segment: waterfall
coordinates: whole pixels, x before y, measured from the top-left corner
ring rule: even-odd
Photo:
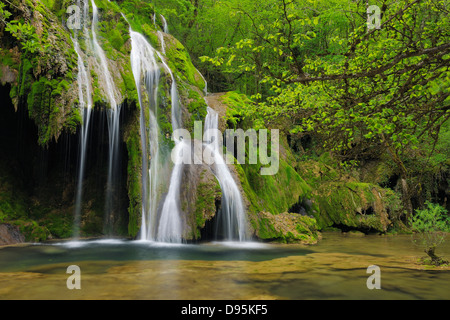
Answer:
[[[163,32],[162,32],[158,30],[157,32],[161,46],[161,50],[164,55],[166,54],[165,47],[165,42]]]
[[[182,178],[182,173],[184,166],[181,160],[175,166],[172,172],[169,190],[163,205],[158,230],[157,241],[161,242],[180,243],[182,242],[182,235],[183,229],[181,217],[180,202],[180,190]],[[190,152],[191,146],[180,140],[176,139],[176,150],[179,158],[182,159],[184,151]]]
[[[162,64],[169,74],[171,78],[171,119],[173,132],[177,129],[181,128],[182,123],[181,118],[181,111],[179,95],[177,85],[172,71],[167,64],[164,59],[160,54],[161,53],[157,52],[158,56],[161,60]]]
[[[141,111],[140,122],[142,153],[143,153],[142,184],[142,197],[143,201],[142,210],[142,224],[140,236],[142,240],[156,240],[157,210],[163,181],[166,177],[166,173],[161,163],[161,153],[159,145],[159,137],[160,131],[157,120],[157,98],[160,75],[160,70],[155,55],[155,50],[142,35],[130,29],[130,36],[132,41],[131,60],[132,69],[135,80]],[[145,106],[148,105],[149,115],[149,123],[147,127],[145,119]],[[142,93],[145,88],[146,98]],[[148,153],[150,156],[150,166],[149,164]],[[147,130],[149,130],[147,143]]]
[[[165,33],[169,33],[169,30],[167,21],[163,15],[160,15],[163,25],[163,32]]]
[[[130,29],[130,34],[132,41],[131,61],[133,73],[138,91],[138,96],[141,109],[141,118],[140,122],[143,153],[143,175],[142,179],[143,189],[143,201],[141,235],[141,240],[154,240],[162,242],[181,242],[182,228],[179,206],[179,195],[181,182],[182,164],[175,165],[170,179],[169,190],[164,201],[159,221],[156,219],[162,181],[167,177],[160,162],[161,157],[158,138],[160,132],[157,120],[157,95],[160,73],[155,54],[160,58],[161,62],[171,78],[172,127],[174,131],[181,127],[181,110],[176,82],[172,71],[165,62],[163,57],[154,49],[142,35]],[[145,104],[142,94],[142,77],[144,77],[147,95],[149,99],[153,104],[149,111],[149,135],[151,160],[150,169],[148,169],[147,152],[145,115],[144,108]],[[179,141],[175,141],[177,146]]]
[[[158,36],[161,46],[161,51],[164,55],[166,54],[165,47],[166,47],[165,42],[164,36],[163,32],[167,34],[169,31],[167,22],[164,16],[162,15],[160,15],[163,25],[163,31],[159,30],[157,32]],[[156,25],[155,26],[156,28]]]
[[[221,153],[218,137],[214,133],[218,134],[218,113],[208,106],[207,111],[207,115],[205,119],[204,136],[205,147],[211,152],[213,159],[213,170],[221,188],[222,192],[222,203],[220,211],[217,213],[216,236],[221,234],[225,240],[229,241],[234,240],[245,241],[249,240],[247,228],[247,220],[242,198],[240,191]]]
[[[95,0],[91,0],[93,15],[91,28],[93,49],[95,55],[99,61],[106,92],[110,107],[107,111],[107,118],[109,138],[108,174],[107,179],[105,206],[105,232],[108,233],[113,219],[114,203],[113,199],[118,190],[115,190],[118,184],[118,178],[117,169],[119,157],[119,147],[120,143],[119,139],[120,127],[120,115],[121,107],[117,102],[116,98],[117,94],[113,79],[109,70],[107,59],[105,54],[97,39],[96,29],[98,26],[98,9],[94,1]]]
[[[171,76],[172,123],[173,131],[181,126],[181,116],[178,92],[173,74],[171,70],[164,61],[163,57],[154,49],[142,35],[130,29],[130,35],[132,40],[131,63],[136,85],[138,89],[138,96],[141,109],[141,118],[140,123],[143,154],[143,175],[142,179],[143,188],[142,192],[143,198],[141,240],[156,240],[162,242],[181,242],[182,229],[179,208],[179,193],[182,165],[176,165],[172,172],[169,189],[161,211],[160,221],[157,221],[157,211],[160,195],[161,183],[166,177],[160,162],[159,134],[160,132],[156,117],[157,107],[157,95],[160,73],[155,54],[160,58],[164,67]],[[145,113],[144,108],[145,104],[142,92],[142,76],[143,78],[148,98],[152,104],[149,109],[149,135],[151,160],[150,169],[148,169],[147,152]]]
[[[80,235],[81,208],[83,192],[83,182],[85,174],[86,155],[87,147],[87,139],[89,131],[89,126],[91,117],[92,105],[93,105],[89,79],[84,64],[78,42],[76,38],[72,38],[73,44],[78,57],[78,75],[77,79],[78,83],[78,93],[80,109],[82,117],[82,123],[80,139],[78,178],[76,193],[75,206],[74,225],[73,236],[78,239]]]
[[[94,0],[91,0],[92,7],[93,13],[92,25],[91,30],[92,28],[92,35],[93,49],[96,56],[100,61],[100,66],[103,72],[102,76],[105,81],[105,87],[107,95],[109,100],[110,106],[112,111],[116,111],[118,108],[118,104],[116,98],[116,88],[114,87],[114,83],[108,66],[107,59],[105,53],[99,43],[97,38],[96,29],[98,26],[98,9],[96,5]]]
[[[208,95],[208,84],[205,78],[201,72],[197,69],[196,70],[201,76],[205,84],[205,86],[203,90],[205,96]]]
[[[156,19],[156,14],[155,12],[152,16],[152,18],[155,29],[157,28]]]
[[[169,186],[169,190],[167,194],[162,208],[160,221],[159,222],[157,241],[166,242],[180,243],[182,240],[182,225],[181,218],[180,201],[179,197],[182,179],[182,170],[184,166],[180,160],[175,166],[172,172]],[[181,117],[181,111],[178,91],[176,82],[172,71],[165,62],[162,56],[158,53],[159,56],[163,65],[169,74],[172,82],[171,87],[171,113],[172,127],[173,131],[180,128],[182,124]],[[175,137],[175,148],[180,149],[179,157],[182,157],[184,151],[191,147]]]
[[[140,236],[141,240],[148,240],[164,242],[181,243],[183,236],[183,216],[180,207],[180,192],[184,166],[183,161],[177,161],[171,170],[172,165],[168,160],[168,151],[162,144],[161,131],[158,124],[158,93],[162,67],[171,78],[170,96],[171,100],[171,121],[173,131],[182,128],[182,110],[175,76],[162,55],[150,45],[143,35],[134,31],[130,28],[130,35],[132,46],[130,58],[140,106],[140,128],[142,155],[142,224]],[[105,53],[98,42],[96,30],[98,26],[98,9],[92,0],[92,24],[90,30],[85,26],[84,34],[88,48],[93,54],[96,67],[109,107],[107,114],[109,141],[108,170],[105,205],[105,231],[111,227],[113,212],[116,208],[113,199],[118,192],[115,188],[118,176],[116,171],[119,159],[120,112],[122,107],[117,102],[120,94],[114,84]],[[235,240],[244,241],[248,239],[245,212],[240,192],[220,152],[217,139],[213,140],[209,134],[210,129],[218,130],[218,114],[208,106],[208,112],[205,122],[205,142],[204,147],[209,149],[214,159],[214,163],[211,167],[219,183],[223,193],[221,210],[217,213],[218,225],[217,232],[221,233],[226,240]],[[80,140],[80,156],[75,209],[75,221],[78,225],[81,215],[82,187],[85,171],[87,145],[91,113],[93,105],[89,74],[83,62],[83,57],[77,38],[72,38],[78,58],[78,79],[79,101],[83,119]],[[175,155],[181,159],[187,154],[191,154],[191,145],[174,136],[175,146]],[[165,49],[163,32],[159,32],[163,54]],[[164,32],[169,32],[165,18],[161,15]],[[84,7],[85,17],[89,12],[89,5],[85,0]],[[207,84],[205,79],[205,95],[207,92]],[[78,228],[74,234],[79,237]],[[163,199],[163,194],[167,189],[167,194]]]
[[[150,101],[154,102],[154,109],[150,108],[150,145],[151,163],[148,176],[143,173],[143,209],[141,233],[141,240],[155,240],[159,242],[181,243],[183,234],[182,213],[180,207],[180,193],[184,164],[181,160],[176,163],[171,174],[168,192],[162,204],[159,221],[157,215],[157,208],[159,196],[156,189],[162,179],[167,178],[159,173],[162,167],[159,163],[160,156],[157,137],[159,129],[156,119],[157,94],[159,78],[159,70],[155,55],[159,57],[161,63],[171,78],[172,127],[174,131],[182,127],[180,99],[174,74],[165,61],[164,57],[150,45],[142,35],[129,29],[132,41],[132,49],[131,58],[133,72],[138,90],[138,96],[141,107],[141,136],[145,138],[146,130],[143,105],[145,105],[142,95],[142,76],[145,80],[146,91]],[[245,241],[249,239],[246,228],[246,217],[241,195],[239,189],[222,157],[217,140],[215,140],[204,146],[210,149],[214,159],[213,170],[223,192],[222,207],[218,215],[217,232],[221,233],[226,240],[234,240]],[[211,140],[208,134],[210,129],[218,130],[218,114],[212,109],[208,107],[208,112],[205,122],[205,141]],[[175,137],[175,149],[176,155],[180,160],[186,152],[191,153],[191,145]],[[146,143],[143,141],[143,172],[147,172],[148,164],[146,156]],[[205,80],[205,93],[207,91]]]

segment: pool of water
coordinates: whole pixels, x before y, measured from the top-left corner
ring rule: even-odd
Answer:
[[[266,244],[254,242],[242,243],[223,243],[217,242],[195,245],[191,244],[175,245],[144,241],[108,240],[65,241],[40,244],[27,244],[0,248],[0,299],[178,299],[189,300],[212,299],[413,299],[450,299],[450,268],[425,268],[416,261],[424,255],[421,249],[415,246],[408,235],[390,236],[351,236],[338,233],[324,233],[321,241],[313,246]],[[66,283],[71,274],[66,273],[69,265],[77,265],[80,269],[81,290],[69,290]],[[367,278],[373,274],[367,273],[367,268],[373,264],[380,268],[381,289],[367,289]],[[448,242],[436,252],[450,259],[450,247]]]

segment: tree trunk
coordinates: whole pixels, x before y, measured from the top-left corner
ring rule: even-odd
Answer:
[[[431,259],[431,264],[438,266],[442,265],[440,264],[445,264],[449,262],[445,261],[441,258],[435,255],[435,251],[436,247],[434,246],[433,246],[426,249],[425,252]]]
[[[392,159],[398,166],[400,170],[400,174],[402,193],[402,201],[405,207],[407,214],[406,221],[408,222],[412,216],[413,212],[413,208],[411,200],[411,196],[408,184],[408,174],[407,170],[402,161],[397,153],[388,142],[382,132],[381,136],[384,143]]]
[[[407,222],[412,217],[413,209],[410,193],[406,176],[403,173],[401,177],[402,195],[402,201],[404,204],[407,211]]]

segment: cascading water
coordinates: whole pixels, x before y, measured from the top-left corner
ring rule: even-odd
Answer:
[[[156,233],[152,232],[142,239],[151,240],[162,242],[181,243],[182,239],[182,228],[180,205],[180,188],[181,186],[183,163],[177,163],[172,171],[169,188],[162,207],[159,221],[155,221],[156,212],[157,198],[155,197],[152,202],[154,206],[154,211],[153,218],[146,220],[151,223],[147,224],[143,221],[142,231],[148,233],[147,229],[153,230],[157,226]],[[160,53],[153,49],[149,43],[141,35],[139,40],[136,32],[132,38],[136,43],[136,48],[140,42],[141,47],[145,47],[145,51],[140,53],[141,58],[133,57],[136,62],[139,59],[151,59],[156,64],[154,57],[156,53],[164,67],[169,74],[172,82],[170,92],[172,107],[171,111],[172,117],[172,130],[180,129],[181,125],[181,115],[180,100],[176,82],[172,71],[169,67]],[[175,138],[175,148],[180,148],[184,150],[189,147]],[[164,54],[165,48],[164,37],[161,31],[158,31],[161,43],[161,47]],[[165,18],[161,16],[164,27],[164,32],[169,32]],[[151,172],[149,179],[152,180],[157,174],[157,172]],[[145,52],[151,53],[149,57],[145,58]],[[135,74],[135,78],[139,75],[140,71]],[[135,55],[139,54],[135,50]]]
[[[141,109],[140,121],[141,135],[141,141],[143,152],[142,199],[143,197],[142,213],[141,240],[155,240],[161,242],[172,242],[177,243],[181,242],[182,228],[179,210],[179,189],[181,178],[181,166],[174,166],[167,195],[162,208],[159,221],[157,213],[163,182],[167,176],[167,165],[162,165],[159,143],[160,130],[157,120],[158,103],[157,99],[160,74],[158,63],[155,58],[156,53],[171,78],[172,127],[174,131],[181,126],[181,112],[178,92],[175,80],[172,72],[159,52],[154,49],[142,35],[134,31],[130,28],[130,36],[132,40],[131,63],[136,85],[138,89],[138,96]],[[146,133],[147,129],[145,117],[142,77],[144,79],[145,91],[150,104],[149,113],[149,139],[151,164],[148,170]],[[155,14],[153,18],[156,26]]]
[[[150,170],[149,178],[150,184],[150,192],[143,190],[144,194],[150,194],[150,209],[147,214],[143,214],[141,233],[141,239],[146,240],[155,240],[161,242],[181,243],[182,237],[182,230],[181,215],[179,205],[179,198],[181,182],[182,164],[176,164],[172,172],[168,192],[165,198],[162,208],[159,221],[156,220],[158,200],[160,195],[157,192],[158,181],[164,180],[164,176],[158,176],[161,166],[158,166],[159,158],[158,148],[155,148],[157,158],[152,158],[152,166],[156,170]],[[155,57],[156,53],[171,78],[171,115],[172,129],[175,130],[181,127],[181,111],[178,91],[175,79],[172,71],[165,62],[164,57],[151,46],[142,35],[130,30],[132,41],[132,65],[137,87],[140,88],[140,82],[141,72],[153,74],[157,70],[159,80],[159,71]],[[155,112],[150,112],[150,128],[155,131],[153,135],[157,137],[159,130],[155,115],[157,103],[155,100]],[[158,87],[158,81],[152,86],[147,88],[148,93],[152,91],[156,99]],[[165,47],[162,31],[158,31],[163,51]],[[187,147],[177,139],[175,141],[176,147]],[[168,32],[167,24],[163,16],[162,17],[164,28],[164,32]],[[141,113],[141,135],[143,136],[142,130],[143,124],[143,116]],[[151,181],[154,181],[156,187],[152,187]],[[152,125],[152,118],[156,119]],[[157,141],[154,141],[154,145],[157,146]],[[140,104],[143,105],[140,97]]]
[[[73,234],[74,238],[79,238],[80,234],[80,230],[81,208],[83,192],[83,183],[85,171],[87,144],[92,107],[93,105],[89,79],[87,73],[83,60],[81,56],[81,51],[76,38],[72,38],[73,44],[78,57],[78,89],[79,103],[81,110],[83,122],[82,123],[80,138],[79,164],[78,173],[78,179],[75,203],[74,227]]]
[[[203,90],[205,96],[208,95],[208,84],[205,78],[202,73],[201,74],[197,68],[197,71],[201,76],[205,84],[205,86]]]
[[[166,54],[165,49],[165,43],[164,36],[163,32],[162,32],[158,30],[157,32],[161,46],[161,50],[163,54]]]
[[[184,167],[182,161],[179,161],[175,166],[172,172],[171,177],[169,190],[165,199],[162,210],[158,228],[157,241],[161,242],[180,243],[182,242],[182,236],[183,228],[181,219],[180,202],[180,189],[182,178],[182,171]],[[176,138],[176,147],[177,156],[182,160],[183,155],[191,146]]]
[[[157,32],[161,46],[161,51],[164,55],[166,54],[165,50],[166,44],[165,46],[165,41],[163,32],[167,34],[169,33],[168,25],[166,20],[164,16],[162,15],[160,15],[163,25],[163,31],[159,30]],[[155,28],[156,26],[156,21],[155,23]]]
[[[182,127],[180,99],[175,78],[164,57],[150,45],[143,35],[133,31],[130,26],[130,35],[132,43],[131,63],[141,109],[140,125],[142,146],[142,220],[141,239],[164,242],[181,243],[183,234],[183,219],[180,207],[180,190],[184,165],[182,160],[176,162],[171,174],[167,193],[158,213],[158,206],[161,202],[162,194],[167,188],[167,177],[171,171],[166,152],[161,151],[160,142],[161,133],[158,123],[158,93],[160,81],[160,62],[172,80],[170,92],[171,98],[172,127],[174,131]],[[209,148],[214,159],[213,171],[220,184],[223,194],[222,207],[218,215],[218,232],[222,234],[224,239],[244,241],[248,239],[246,228],[246,218],[241,196],[238,188],[220,153],[218,144],[208,136],[208,129],[218,129],[218,114],[208,106],[208,114],[205,120],[205,142],[205,148]],[[105,224],[108,228],[114,208],[113,200],[115,179],[115,169],[118,159],[120,106],[117,102],[118,96],[105,54],[98,41],[96,31],[98,24],[98,10],[93,0],[91,0],[93,14],[90,37],[86,27],[84,31],[86,39],[89,39],[90,48],[96,58],[101,75],[103,87],[110,106],[107,114],[109,135],[109,154],[107,187],[105,205]],[[84,65],[77,39],[74,39],[75,50],[78,54],[79,74],[79,99],[83,114],[83,123],[80,147],[80,168],[77,195],[76,216],[79,220],[81,210],[82,188],[85,163],[87,138],[92,105],[92,98],[87,70]],[[191,145],[174,136],[176,156],[181,159],[192,151]],[[164,33],[168,33],[168,25],[162,15]],[[89,5],[85,2],[85,16],[89,11]],[[165,43],[163,35],[161,39],[164,54]],[[207,92],[207,85],[205,80],[205,95]]]
[[[143,179],[143,186],[149,185],[150,190],[143,188],[143,201],[147,205],[143,205],[143,213],[141,239],[146,240],[155,240],[161,242],[181,243],[183,234],[182,213],[180,209],[180,191],[184,166],[182,159],[185,153],[191,154],[191,145],[184,142],[178,138],[174,136],[177,161],[172,171],[170,180],[169,189],[163,203],[159,220],[156,213],[159,195],[153,190],[151,181],[157,181],[165,177],[158,176],[158,170],[149,170],[148,182]],[[246,228],[246,217],[240,192],[232,176],[219,151],[217,141],[206,145],[212,151],[214,162],[213,170],[218,180],[223,192],[222,208],[219,214],[219,220],[218,227],[224,239],[244,241],[248,240]],[[159,76],[159,71],[155,57],[155,53],[159,58],[162,64],[171,78],[172,127],[174,131],[182,127],[180,101],[176,82],[173,72],[168,66],[163,56],[151,46],[143,36],[130,30],[132,41],[132,64],[137,88],[142,86],[141,80],[142,74],[146,74],[145,79],[147,94],[156,98],[157,94],[157,87]],[[208,114],[205,120],[205,133],[208,134],[208,129],[218,129],[218,114],[208,106]],[[152,167],[157,168],[159,154],[158,141],[153,138],[154,151],[150,153],[152,157]],[[152,121],[155,116],[156,109],[150,112],[150,129],[153,133],[156,137],[159,129],[156,121]],[[144,131],[145,125],[143,115],[141,113],[141,136],[146,136]],[[141,106],[143,106],[142,95],[139,88],[138,93]],[[160,31],[161,48],[164,48],[164,40]],[[143,169],[145,173],[148,162],[144,158]],[[164,23],[164,32],[169,31]],[[207,93],[206,79],[204,92]],[[156,107],[158,102],[154,101]]]
[[[131,62],[141,108],[141,134],[143,153],[143,205],[141,233],[141,240],[152,240],[177,243],[181,242],[182,234],[182,227],[179,206],[179,195],[181,180],[182,164],[175,165],[170,180],[169,189],[162,207],[159,222],[157,218],[157,212],[162,182],[167,176],[160,162],[160,151],[158,138],[160,132],[157,120],[157,99],[160,71],[155,57],[156,53],[171,78],[172,127],[174,131],[181,127],[181,111],[177,86],[173,73],[166,63],[160,53],[155,50],[142,35],[130,29],[130,35],[132,42]],[[144,80],[145,88],[149,100],[154,102],[149,111],[149,134],[151,163],[148,170],[146,139],[146,129],[144,108],[145,104],[142,93],[142,76]],[[177,146],[179,141],[175,140]]]
[[[249,240],[247,228],[247,220],[242,198],[240,191],[219,149],[218,130],[218,113],[208,106],[204,129],[204,145],[211,153],[213,163],[212,168],[222,190],[222,203],[221,208],[216,219],[216,236],[221,235],[225,240],[230,241],[238,240],[242,242]]]
[[[110,72],[105,54],[97,39],[96,29],[98,26],[98,9],[94,1],[95,0],[91,0],[93,15],[92,24],[91,28],[93,49],[95,55],[99,61],[105,86],[104,86],[110,107],[107,111],[107,117],[109,137],[108,175],[107,180],[105,204],[105,224],[104,222],[105,233],[110,233],[112,226],[112,222],[115,208],[114,201],[114,197],[117,193],[118,190],[115,190],[118,184],[118,176],[117,171],[118,167],[119,147],[120,143],[119,139],[120,125],[120,115],[121,107],[116,101],[117,91],[114,85],[114,82]]]
[[[159,52],[157,52],[158,56],[161,60],[162,64],[169,74],[171,78],[171,120],[173,132],[177,129],[181,128],[182,123],[181,118],[181,113],[180,100],[177,85],[172,71],[167,64],[162,56],[161,56]]]
[[[181,243],[182,239],[182,226],[180,204],[180,198],[179,200],[182,177],[182,171],[184,166],[182,161],[177,161],[171,175],[169,190],[166,196],[162,209],[158,228],[157,241],[177,243]],[[171,100],[172,128],[174,131],[180,128],[182,124],[181,119],[181,111],[178,91],[175,79],[172,71],[165,62],[163,57],[158,53],[162,63],[169,74],[172,82],[171,87]],[[178,156],[182,157],[184,152],[191,146],[186,144],[176,137],[175,138],[175,146],[179,151]]]
[[[163,29],[164,33],[169,33],[169,30],[167,21],[163,15],[160,15],[162,21],[163,27]]]
[[[138,91],[138,96],[141,109],[140,123],[141,137],[141,143],[143,151],[143,156],[142,183],[143,187],[142,194],[143,201],[142,210],[142,215],[141,240],[155,240],[157,231],[157,210],[163,182],[167,175],[165,168],[161,163],[161,154],[159,144],[159,139],[160,131],[157,120],[157,104],[158,88],[160,76],[160,70],[155,55],[155,50],[142,35],[130,29],[130,36],[132,41],[131,60],[132,69]],[[145,106],[148,105],[149,115],[149,122],[147,127],[145,117]],[[150,157],[150,166],[148,159],[148,153]],[[149,130],[147,143],[147,130]],[[149,145],[150,152],[146,149]]]

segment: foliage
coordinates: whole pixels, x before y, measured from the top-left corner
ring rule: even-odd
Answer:
[[[17,109],[19,103],[27,102],[30,117],[35,121],[39,128],[39,143],[44,146],[49,144],[52,138],[58,139],[63,130],[74,132],[80,120],[79,113],[69,109],[73,102],[72,93],[74,77],[72,72],[76,65],[75,52],[69,44],[71,44],[69,34],[60,24],[54,22],[56,18],[50,10],[41,2],[12,0],[0,4],[0,27],[4,37],[5,51],[19,51],[20,55],[14,56],[14,63],[8,63],[8,67],[16,71],[17,78],[11,89],[10,95]]]
[[[397,166],[400,177],[406,182],[402,184],[403,201],[408,213],[412,213],[410,182],[412,169],[405,166],[405,157],[426,141],[433,146],[438,143],[441,129],[450,116],[450,74],[448,69],[450,56],[450,36],[448,3],[434,0],[396,1],[374,1],[382,10],[382,23],[380,29],[367,30],[366,1],[327,1],[283,0],[259,2],[252,7],[245,2],[238,6],[237,12],[251,21],[249,31],[235,45],[219,47],[214,55],[201,58],[226,73],[253,75],[256,85],[246,93],[252,93],[254,100],[259,102],[256,107],[246,109],[247,117],[264,120],[269,127],[284,122],[283,126],[293,134],[309,135],[313,133],[319,136],[322,146],[333,152],[333,156],[345,162],[373,159],[387,153]]]
[[[227,72],[242,72],[253,73],[260,83],[266,86],[267,90],[260,89],[255,96],[261,100],[258,111],[268,115],[268,119],[289,116],[296,120],[294,131],[301,132],[315,131],[324,134],[326,145],[333,150],[342,152],[346,158],[361,157],[361,151],[372,145],[382,146],[391,152],[395,160],[408,146],[417,144],[418,139],[426,133],[435,136],[443,122],[449,117],[449,85],[448,61],[450,50],[449,41],[448,16],[442,2],[428,1],[409,3],[402,1],[392,3],[385,9],[382,29],[367,33],[364,16],[359,15],[365,8],[359,3],[338,1],[332,2],[317,1],[314,7],[308,9],[309,1],[282,0],[282,5],[269,12],[264,11],[252,16],[252,37],[241,40],[231,47],[218,49],[215,57],[203,59],[223,68]],[[356,17],[346,16],[347,7]],[[267,7],[272,7],[273,3],[267,2]],[[251,14],[241,9],[247,15]]]
[[[415,215],[411,219],[411,224],[412,228],[415,233],[414,242],[423,247],[431,259],[431,263],[439,265],[445,262],[443,260],[435,255],[435,249],[444,242],[448,232],[450,232],[450,220],[447,214],[447,210],[439,205],[428,202],[426,202],[426,208],[415,211]]]

